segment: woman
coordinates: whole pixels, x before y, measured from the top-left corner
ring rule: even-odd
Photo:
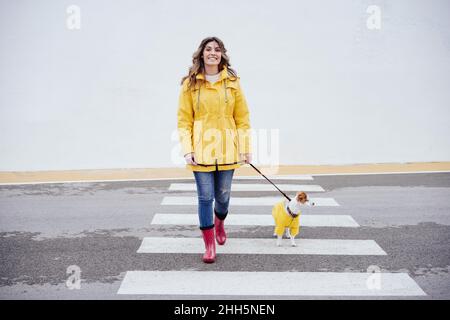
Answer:
[[[178,120],[178,128],[180,140],[187,168],[193,171],[197,187],[199,223],[206,249],[202,259],[206,263],[211,263],[215,261],[216,252],[215,243],[215,237],[219,245],[223,245],[226,240],[226,234],[224,228],[224,222],[228,212],[232,179],[234,170],[242,164],[251,162],[251,150],[249,113],[246,101],[240,86],[239,78],[234,70],[230,68],[229,57],[222,41],[216,37],[208,37],[201,42],[197,50],[193,55],[193,64],[190,68],[188,74],[181,81],[182,87],[179,99]]]

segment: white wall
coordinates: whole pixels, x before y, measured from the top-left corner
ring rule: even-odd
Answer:
[[[425,161],[450,161],[450,2],[446,0],[392,0],[252,1],[232,0],[220,3],[213,1],[122,0],[26,1],[0,0],[0,171],[167,167],[174,166],[172,151],[177,142],[170,140],[175,129],[180,78],[186,74],[194,51],[205,36],[216,35],[225,42],[233,68],[237,69],[250,108],[252,127],[256,129],[279,129],[279,159],[281,164],[334,164]],[[366,27],[368,5],[378,5],[381,10],[381,30],[371,30]],[[77,5],[81,10],[81,30],[71,30],[66,27],[69,5]]]

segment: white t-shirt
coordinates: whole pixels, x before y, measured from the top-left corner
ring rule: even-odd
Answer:
[[[220,76],[220,72],[214,75],[210,75],[206,74],[205,75],[206,80],[213,84],[218,81]]]

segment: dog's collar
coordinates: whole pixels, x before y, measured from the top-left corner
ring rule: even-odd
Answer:
[[[289,208],[289,206],[286,206],[287,211],[289,214],[290,215],[294,218],[298,216],[298,214],[294,214]]]

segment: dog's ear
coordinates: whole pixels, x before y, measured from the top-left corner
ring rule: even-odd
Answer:
[[[297,201],[306,200],[307,200],[307,196],[305,192],[301,191],[303,192],[299,192],[297,195]]]

